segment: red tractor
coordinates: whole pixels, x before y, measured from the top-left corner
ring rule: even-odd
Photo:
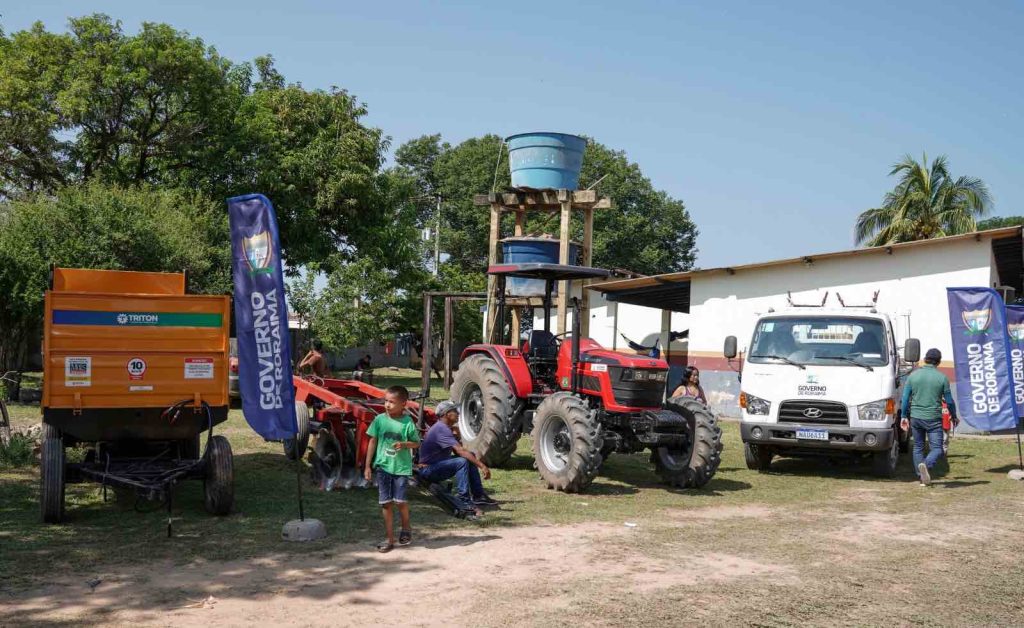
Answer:
[[[721,430],[709,409],[695,399],[679,397],[664,402],[668,373],[666,360],[609,351],[591,339],[579,337],[580,306],[577,298],[572,298],[572,332],[553,336],[549,328],[554,281],[608,277],[609,272],[603,269],[542,263],[492,265],[488,271],[498,282],[497,330],[505,326],[505,281],[508,276],[544,280],[544,330],[533,330],[523,345],[471,345],[465,350],[451,389],[452,398],[461,405],[459,426],[463,443],[491,466],[499,467],[511,458],[521,434],[530,433],[536,467],[550,488],[568,492],[581,492],[593,481],[603,461],[614,452],[636,453],[649,448],[657,471],[669,485],[696,488],[705,485],[713,476],[720,462]]]

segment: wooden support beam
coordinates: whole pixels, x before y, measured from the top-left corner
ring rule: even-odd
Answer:
[[[571,220],[572,204],[571,200],[564,200],[561,204],[560,233],[559,263],[564,265],[569,263],[569,247],[571,235]],[[567,320],[568,287],[568,281],[560,281],[558,287],[556,333],[561,334],[565,332],[568,327]]]
[[[496,265],[500,260],[500,228],[501,206],[495,202],[490,204],[490,220],[488,265]],[[494,276],[488,275],[487,333],[484,339],[485,343],[493,343],[496,335],[495,322],[497,305],[495,292],[497,281]]]
[[[612,207],[611,199],[606,197],[599,197],[595,190],[581,190],[577,191],[559,190],[523,190],[513,192],[501,193],[479,194],[474,196],[474,206],[485,206],[497,204],[505,210],[516,211],[521,205],[530,210],[560,210],[562,202],[570,201],[575,208],[608,209]]]
[[[582,254],[581,265],[585,267],[592,267],[593,231],[593,210],[589,208],[583,209],[584,215],[583,247]],[[581,311],[585,315],[581,316],[580,327],[582,337],[589,337],[590,333],[590,291],[586,288],[590,283],[590,279],[584,279],[581,283]]]
[[[453,377],[452,376],[453,322],[453,302],[452,298],[446,298],[444,304],[444,313],[443,356],[444,366],[443,373],[444,377],[443,382],[443,388],[446,390],[450,389]]]
[[[662,355],[667,362],[670,356],[670,336],[671,318],[672,310],[662,310],[661,323],[660,340]],[[667,399],[671,392],[666,385],[663,398]]]

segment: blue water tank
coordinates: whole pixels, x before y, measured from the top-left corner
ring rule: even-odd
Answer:
[[[502,240],[503,261],[510,264],[535,262],[544,263],[559,263],[559,240],[554,238],[532,237],[510,237]],[[545,281],[541,280],[509,277],[506,281],[506,292],[511,296],[545,296]],[[576,243],[570,243],[569,250],[569,265],[578,265],[580,245]],[[552,296],[557,295],[557,281]]]
[[[539,189],[558,189],[577,190],[586,140],[575,135],[547,132],[537,132],[513,135],[505,139],[508,146],[512,186]]]

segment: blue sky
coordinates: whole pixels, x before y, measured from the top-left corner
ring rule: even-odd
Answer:
[[[905,153],[949,156],[954,173],[980,176],[991,186],[997,215],[1024,214],[1024,187],[1018,146],[1024,138],[1024,43],[1024,2],[695,3],[651,2],[536,2],[492,3],[185,1],[153,3],[121,0],[82,2],[37,0],[3,8],[0,23],[8,33],[41,20],[52,30],[63,30],[67,17],[95,11],[121,19],[130,32],[142,21],[164,21],[200,37],[236,62],[271,52],[285,76],[308,87],[342,86],[358,96],[371,110],[367,122],[383,129],[397,144],[422,134],[439,133],[453,143],[479,134],[550,130],[586,134],[627,153],[660,188],[684,200],[700,230],[698,265],[707,268],[852,247],[852,222],[860,211],[877,204],[891,184],[888,167]]]

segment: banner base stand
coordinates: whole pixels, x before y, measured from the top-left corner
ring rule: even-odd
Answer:
[[[327,536],[327,532],[325,524],[317,519],[308,518],[303,520],[293,520],[288,522],[283,526],[282,533],[282,539],[288,541],[294,541],[303,542],[321,540]]]

